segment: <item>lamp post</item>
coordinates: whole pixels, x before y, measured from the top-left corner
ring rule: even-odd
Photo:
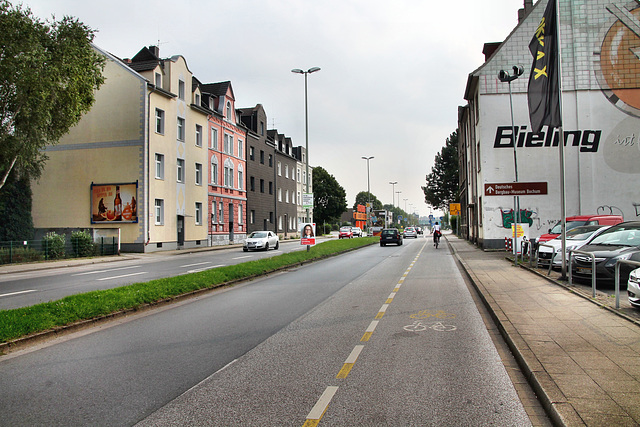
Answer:
[[[366,210],[367,214],[367,228],[370,228],[369,219],[370,221],[371,211],[371,202],[370,195],[371,197],[370,188],[370,184],[369,165],[369,161],[374,158],[374,156],[366,157],[364,156],[361,158],[367,161],[367,181],[368,203],[368,210]]]
[[[305,190],[308,195],[309,192],[309,183],[310,179],[309,174],[309,161],[308,138],[308,116],[307,75],[314,72],[321,70],[321,68],[317,67],[312,67],[306,71],[299,69],[292,69],[291,72],[299,74],[304,74],[305,94],[305,153],[306,175]],[[307,207],[306,212],[306,221],[310,222],[309,210]]]
[[[397,181],[393,181],[395,182],[390,182],[388,183],[392,185],[392,207],[395,207],[395,184],[397,184]]]
[[[398,195],[397,199],[398,201],[398,206],[400,210],[400,197],[401,191],[396,191],[397,196]]]
[[[524,70],[522,66],[512,66],[513,75],[510,75],[508,71],[502,70],[499,73],[498,77],[501,82],[507,82],[509,89],[511,120],[513,144],[513,151],[515,175],[515,182],[518,183],[518,173],[517,162],[516,147],[517,145],[514,121],[513,106],[511,82],[523,74]],[[517,244],[518,221],[519,211],[519,197],[514,195],[514,215],[513,248],[513,252],[516,266],[518,265]]]

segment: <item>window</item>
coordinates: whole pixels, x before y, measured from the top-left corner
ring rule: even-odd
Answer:
[[[269,156],[269,164],[268,162],[269,167],[273,167],[273,157],[270,153]]]
[[[253,161],[255,160],[254,157],[254,148],[255,147],[251,146],[249,148],[249,159]]]
[[[184,166],[184,159],[177,159],[177,182],[184,182],[184,177],[185,173]]]
[[[297,182],[300,183],[301,181],[301,171],[299,167],[297,170]]]
[[[282,230],[283,226],[282,228],[282,216],[279,216],[278,219],[278,229],[281,230]]]
[[[218,148],[218,130],[212,127],[211,129],[211,133],[210,148],[217,150]]]
[[[233,163],[228,159],[226,159],[224,165],[224,181],[223,186],[233,188],[233,168],[234,170]]]
[[[202,225],[202,203],[198,202],[196,202],[195,205],[195,224],[198,225]]]
[[[178,117],[177,120],[177,139],[180,141],[184,141],[185,136],[185,132],[184,128],[185,124],[185,119],[183,118]]]
[[[195,102],[194,100],[195,105],[200,106],[201,106],[201,103],[200,98],[201,100],[200,94],[196,93],[195,96]]]
[[[262,193],[266,192],[265,191],[264,183],[265,183],[264,179],[260,179],[260,192]]]
[[[161,88],[162,86],[162,75],[159,73],[155,73],[155,86]]]
[[[272,195],[273,195],[273,182],[270,181],[269,184],[269,194]]]
[[[250,213],[250,223],[253,224],[255,223],[255,210],[251,210]]]
[[[155,225],[163,225],[164,223],[164,200],[160,199],[155,199]]]
[[[158,179],[164,179],[164,155],[162,154],[156,153],[155,156],[155,165],[156,163],[155,178]]]
[[[255,191],[255,179],[252,175],[252,177],[250,177],[250,191]]]
[[[195,130],[195,145],[198,147],[202,147],[202,126],[200,125],[196,125]]]
[[[278,188],[278,192],[277,197],[278,195],[278,201],[281,202],[282,202],[282,189],[280,188]]]
[[[285,190],[285,202],[288,203],[289,203],[289,191],[287,190]]]
[[[231,103],[228,101],[226,105],[226,119],[230,121],[232,120],[232,116]]]
[[[282,176],[281,162],[279,161],[278,160],[277,167],[277,172],[278,176]]]
[[[217,185],[218,183],[218,162],[217,157],[213,156],[211,159],[211,176],[210,181],[213,185]]]
[[[238,224],[243,224],[243,205],[239,204],[238,207]]]
[[[301,192],[298,191],[297,194],[297,203],[298,205],[302,205]]]
[[[156,117],[156,127],[155,132],[159,134],[164,134],[164,111],[160,109],[156,109],[155,111]]]
[[[213,223],[217,223],[217,203],[216,201],[212,201],[211,206],[211,222]]]
[[[223,216],[224,210],[223,204],[221,201],[218,205],[218,222],[220,223],[224,223],[224,214]]]
[[[185,98],[185,82],[181,80],[179,80],[178,83],[178,95],[179,99],[184,100]]]
[[[260,163],[263,164],[264,164],[264,152],[262,149],[260,152]]]
[[[289,169],[287,164],[285,164],[285,178],[289,178]]]
[[[264,122],[260,121],[260,135],[264,136]]]
[[[202,164],[198,163],[196,163],[195,166],[195,184],[198,185],[202,185]]]
[[[238,139],[238,155],[237,153],[238,158],[242,159],[243,157],[244,148],[243,145],[244,145],[242,140]]]
[[[224,136],[224,140],[223,151],[228,154],[233,155],[233,136],[229,135],[225,133]]]
[[[303,171],[303,184],[306,184],[307,181],[306,176],[306,171]]]
[[[243,190],[244,188],[244,181],[243,170],[242,165],[238,165],[238,184],[237,188],[240,190]]]
[[[269,221],[270,223],[274,223],[274,216],[273,212],[270,212],[269,215]]]

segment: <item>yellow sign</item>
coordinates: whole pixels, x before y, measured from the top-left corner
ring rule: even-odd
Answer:
[[[460,203],[452,203],[449,205],[449,209],[450,215],[460,215],[461,207]]]

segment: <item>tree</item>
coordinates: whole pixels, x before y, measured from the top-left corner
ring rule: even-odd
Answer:
[[[342,214],[347,210],[346,191],[339,184],[333,175],[330,175],[326,170],[321,167],[313,167],[314,216],[315,222],[319,224],[325,222],[336,222]]]
[[[66,17],[56,22],[44,22],[33,16],[30,10],[12,6],[8,1],[0,0],[0,190],[13,170],[20,175],[35,178],[40,176],[47,158],[43,150],[49,145],[55,145],[93,104],[95,91],[104,83],[103,71],[105,59],[94,50],[91,44],[95,32],[74,18]]]
[[[378,200],[376,196],[365,191],[357,193],[356,197],[355,202],[353,206],[355,212],[357,205],[361,205],[365,206],[370,201],[373,209],[378,210],[383,208],[382,203]]]
[[[458,201],[459,193],[459,177],[458,154],[458,135],[456,130],[446,139],[446,145],[442,148],[441,152],[436,155],[434,165],[430,174],[426,175],[426,186],[422,187],[425,197],[425,201],[436,209],[447,210],[449,204]]]
[[[0,241],[19,241],[30,240],[34,238],[34,228],[31,214],[32,204],[32,194],[28,178],[24,177],[16,179],[16,173],[11,173],[8,179],[4,190],[0,195],[0,217],[4,219],[0,223]]]

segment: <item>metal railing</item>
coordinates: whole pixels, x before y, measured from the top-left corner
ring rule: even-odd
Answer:
[[[92,242],[91,247],[88,247],[84,244],[66,240],[63,247],[58,247],[45,240],[5,241],[0,241],[0,265],[5,264],[33,262],[56,259],[76,258],[94,256],[118,255],[118,237],[102,237]]]
[[[549,260],[549,264],[548,275],[550,275],[552,270],[553,261],[557,252],[555,247],[549,244],[544,243],[540,243],[539,245],[538,243],[538,248],[535,256],[536,262],[535,266],[537,269],[540,263],[539,260],[540,252],[539,248],[542,247],[548,247],[552,249],[551,257]]]
[[[617,260],[615,267],[615,300],[616,298],[615,306],[616,310],[620,308],[620,266],[623,264],[635,266],[640,268],[640,262],[628,260]]]
[[[573,249],[569,250],[568,261],[568,272],[569,286],[572,286],[572,264],[573,254],[578,254],[588,256],[591,260],[592,265],[591,269],[592,285],[592,297],[596,297],[596,259],[595,254],[588,252]]]

